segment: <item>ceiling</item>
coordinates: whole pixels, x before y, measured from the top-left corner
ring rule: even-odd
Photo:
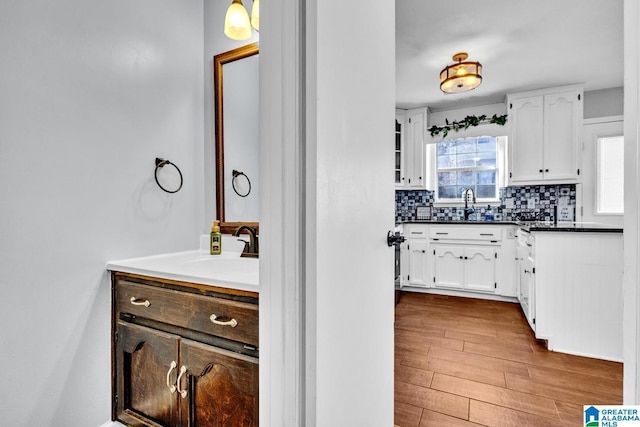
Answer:
[[[587,91],[623,86],[623,0],[458,0],[451,2],[424,0],[396,0],[396,106],[401,109],[427,106],[433,111],[439,111],[502,102],[508,93],[583,82]],[[453,62],[451,56],[460,51],[468,52],[470,61],[479,61],[483,66],[483,82],[477,89],[465,93],[445,95],[439,90],[439,73],[443,67]]]

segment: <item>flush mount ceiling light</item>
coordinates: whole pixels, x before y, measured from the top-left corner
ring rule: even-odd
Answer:
[[[452,58],[457,63],[446,66],[440,73],[440,87],[443,92],[448,94],[459,93],[474,89],[482,83],[482,66],[479,62],[463,61],[468,58],[468,54],[464,52],[455,54]]]
[[[255,29],[259,31],[259,0],[254,0],[252,11],[251,20],[241,0],[234,0],[227,10],[225,18],[224,32],[227,37],[236,40],[245,40],[250,38],[252,33],[251,28],[252,23]]]

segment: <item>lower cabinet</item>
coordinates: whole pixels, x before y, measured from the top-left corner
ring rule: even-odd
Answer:
[[[438,244],[433,244],[434,286],[445,288],[463,289],[471,291],[488,292],[494,293],[497,287],[496,278],[496,263],[498,248],[490,246],[469,246]]]
[[[251,305],[244,296],[229,296],[243,301],[226,300],[224,293],[209,297],[201,295],[202,289],[198,287],[193,293],[164,287],[166,283],[155,283],[151,280],[137,280],[117,273],[114,278],[113,418],[129,426],[214,427],[258,426],[258,366],[257,348],[252,344],[246,344],[214,334],[216,328],[240,329],[226,335],[236,338],[246,336],[242,329],[251,324],[248,318],[228,316],[233,311],[251,311]],[[182,313],[182,318],[174,320],[165,306],[174,304]],[[164,316],[162,321],[153,320],[158,316]],[[257,300],[256,296],[255,313],[257,323]],[[191,329],[180,325],[191,324]]]

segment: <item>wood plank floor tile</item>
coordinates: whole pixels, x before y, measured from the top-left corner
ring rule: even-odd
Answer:
[[[598,404],[621,404],[623,399],[619,396],[604,393],[595,387],[591,390],[580,390],[573,387],[564,387],[536,382],[528,378],[506,374],[507,388],[514,390],[546,397],[553,399],[581,405]]]
[[[481,425],[457,418],[453,417],[443,414],[425,409],[422,415],[422,419],[419,425],[421,427],[476,427]]]
[[[434,358],[413,353],[406,356],[403,360],[402,365],[409,366],[423,370],[442,373],[457,377],[462,378],[502,387],[506,387],[504,373],[500,370],[492,370],[485,367],[474,366],[454,361]]]
[[[536,415],[552,417],[557,417],[557,410],[552,399],[547,398],[524,393],[518,391],[494,386],[449,376],[438,373],[435,373],[431,384],[431,388],[442,391],[501,406]]]
[[[425,387],[429,387],[431,383],[433,375],[433,372],[419,366],[405,365],[402,364],[395,367],[395,380]],[[413,358],[412,354],[409,352],[405,358]]]
[[[420,422],[423,410],[422,408],[407,404],[396,400],[394,403],[394,425],[401,427],[418,427]]]
[[[543,368],[536,366],[529,366],[528,368],[530,377],[532,381],[540,383],[575,389],[583,391],[590,391],[597,387],[598,391],[608,394],[622,396],[622,382],[619,380],[615,380],[599,377],[596,378],[590,375],[563,370]]]
[[[463,341],[444,338],[434,337],[422,334],[418,332],[396,329],[395,339],[405,343],[418,343],[423,345],[434,346],[457,350],[463,350]]]
[[[622,404],[622,364],[553,352],[549,352],[544,341],[536,340],[518,304],[476,299],[404,292],[396,308],[395,331],[395,370],[396,424],[401,427],[412,426],[450,426],[493,425],[502,427],[521,426],[570,426],[581,425],[583,404]]]
[[[572,425],[579,426],[584,423],[583,419],[584,415],[584,409],[583,405],[572,403],[564,402],[556,400],[556,405],[561,420],[566,423]]]
[[[511,409],[475,400],[471,400],[470,405],[470,421],[486,426],[497,427],[515,426],[538,427],[548,427],[558,425],[559,417],[554,417],[548,418]]]
[[[429,388],[426,388],[406,383],[399,381],[395,381],[395,400],[408,404],[463,419],[468,419],[468,411],[469,399],[458,395],[447,393]]]

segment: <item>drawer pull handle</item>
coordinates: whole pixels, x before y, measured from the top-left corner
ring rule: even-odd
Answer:
[[[495,234],[491,233],[480,233],[481,236],[492,236]]]
[[[136,297],[132,297],[131,296],[130,301],[132,305],[149,307],[151,304],[148,300],[142,301],[137,301]]]
[[[171,384],[170,383],[170,375],[173,370],[177,367],[177,363],[173,360],[170,365],[170,367],[167,373],[166,380],[166,384],[172,394],[176,392],[176,386]]]
[[[182,398],[186,398],[187,394],[187,390],[185,389],[181,389],[180,386],[182,376],[186,373],[187,369],[186,366],[183,365],[180,370],[177,380],[176,379],[177,390],[180,394]]]
[[[448,232],[436,232],[436,235],[448,235]]]
[[[218,317],[214,314],[210,315],[210,319],[214,324],[222,326],[230,326],[234,329],[238,324],[237,320],[233,318],[231,320],[227,321],[223,321],[217,320]]]

